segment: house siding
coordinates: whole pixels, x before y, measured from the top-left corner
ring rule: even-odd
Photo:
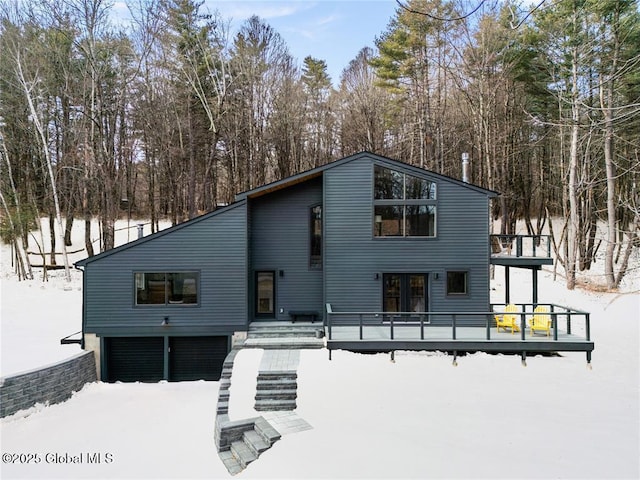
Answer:
[[[251,295],[250,314],[254,313],[254,281],[256,271],[275,271],[276,291],[275,311],[277,320],[289,320],[288,312],[292,310],[314,310],[321,314],[323,305],[322,270],[309,268],[310,230],[310,207],[322,203],[322,178],[315,178],[305,182],[262,196],[250,201],[250,240],[251,272],[249,278],[251,285]]]
[[[324,171],[325,271],[325,294],[334,311],[382,311],[383,287],[381,273],[429,273],[428,297],[430,311],[480,312],[489,310],[489,257],[488,196],[474,189],[411,169],[402,171],[437,182],[436,238],[373,238],[373,164],[378,164],[397,170],[403,170],[395,163],[388,163],[363,156],[337,168],[331,168]],[[446,274],[447,270],[463,270],[468,272],[468,294],[463,296],[446,296]],[[451,318],[433,317],[432,323],[449,322]]]
[[[231,335],[234,331],[247,329],[247,259],[246,203],[242,202],[165,234],[88,263],[85,267],[84,296],[85,333],[94,333],[100,336],[194,335]],[[134,289],[134,273],[146,271],[199,271],[200,277],[198,306],[170,305],[135,306]],[[165,327],[160,325],[164,317],[169,317],[169,325]]]

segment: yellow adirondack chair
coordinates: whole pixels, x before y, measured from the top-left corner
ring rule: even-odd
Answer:
[[[515,314],[518,312],[518,306],[510,304],[505,307],[504,313],[500,315],[495,315],[496,325],[498,332],[499,332],[501,328],[505,330],[510,329],[512,334],[520,331],[519,324],[519,315]]]
[[[529,324],[532,336],[534,332],[539,331],[546,332],[547,336],[550,336],[550,332],[552,324],[551,318],[549,314],[549,307],[541,305],[534,309],[534,313],[533,317],[529,320]]]

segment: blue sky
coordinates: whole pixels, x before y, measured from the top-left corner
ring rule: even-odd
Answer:
[[[235,34],[244,21],[253,15],[257,15],[276,30],[284,39],[292,55],[300,66],[307,55],[326,61],[328,71],[334,85],[338,85],[342,71],[364,46],[375,47],[375,38],[383,33],[394,16],[398,6],[395,0],[293,0],[283,1],[261,0],[205,0],[201,13],[212,13],[217,10],[225,20],[231,21],[231,37]],[[126,19],[130,18],[127,0],[114,0],[113,5],[113,14],[115,19]]]
[[[335,86],[339,83],[340,75],[342,71],[364,46],[374,47],[375,38],[384,32],[397,7],[395,0],[304,0],[279,1],[259,0],[206,0],[205,7],[212,11],[217,9],[224,19],[232,19],[232,31],[235,32],[244,20],[255,14],[272,26],[284,39],[291,53],[300,65],[307,55],[326,61],[329,74]]]
[[[255,13],[271,26],[283,37],[293,56],[301,66],[304,58],[308,55],[327,61],[328,72],[336,86],[342,71],[364,46],[375,47],[374,38],[384,32],[397,7],[395,0],[295,0],[288,1],[248,0],[206,0],[204,7],[212,11],[217,9],[223,18],[232,20],[232,29],[234,33],[245,20]]]

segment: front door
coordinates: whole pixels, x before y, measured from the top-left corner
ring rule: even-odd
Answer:
[[[383,274],[384,289],[383,296],[383,311],[388,312],[413,312],[417,313],[426,312],[428,304],[427,291],[427,274]]]
[[[257,318],[275,318],[275,271],[258,271],[256,274],[256,297],[255,312]]]

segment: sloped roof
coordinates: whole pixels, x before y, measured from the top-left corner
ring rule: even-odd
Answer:
[[[386,164],[392,168],[400,168],[419,175],[427,175],[433,178],[457,184],[464,187],[483,193],[491,197],[497,197],[499,193],[476,185],[464,182],[461,180],[407,164],[403,162],[369,152],[364,151],[326,164],[256,188],[248,191],[242,192],[236,195],[236,200],[243,200],[249,198],[255,198],[311,179],[322,175],[324,171],[341,166],[352,161],[367,157],[377,162]]]

